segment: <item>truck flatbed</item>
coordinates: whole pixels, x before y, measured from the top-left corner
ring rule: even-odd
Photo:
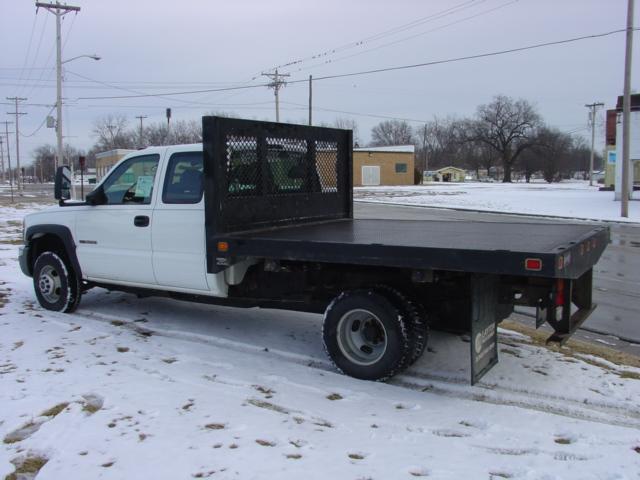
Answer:
[[[520,275],[575,279],[591,268],[608,243],[608,232],[606,227],[581,224],[547,224],[484,222],[343,219],[222,235],[217,240],[229,242],[229,254],[238,257],[248,256],[284,260],[344,263],[425,269],[513,275]],[[539,270],[536,262],[526,265],[526,259],[537,259],[542,262]]]

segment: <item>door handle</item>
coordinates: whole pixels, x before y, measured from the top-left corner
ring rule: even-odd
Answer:
[[[144,215],[140,216],[135,216],[134,219],[134,225],[138,227],[145,227],[149,225],[150,221],[149,217]]]

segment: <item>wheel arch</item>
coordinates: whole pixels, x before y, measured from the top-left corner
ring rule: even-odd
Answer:
[[[28,227],[25,233],[25,247],[27,250],[27,266],[30,275],[33,275],[33,270],[35,261],[41,253],[48,250],[57,252],[63,255],[75,272],[78,278],[82,278],[82,273],[76,252],[76,246],[69,228],[63,225],[47,224],[41,224]]]

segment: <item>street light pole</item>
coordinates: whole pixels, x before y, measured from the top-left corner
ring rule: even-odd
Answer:
[[[62,83],[63,79],[62,70],[62,65],[77,59],[86,57],[97,61],[102,58],[95,54],[91,55],[79,55],[63,61],[61,59],[61,48],[60,25],[60,15],[56,15],[57,37],[57,101],[56,99],[57,115],[56,129],[57,139],[57,161],[55,165],[56,168],[63,163],[63,143],[62,120]],[[70,164],[71,176],[72,180],[71,184],[72,198],[75,198],[76,191],[74,181],[73,183],[74,173],[74,163],[71,159]]]

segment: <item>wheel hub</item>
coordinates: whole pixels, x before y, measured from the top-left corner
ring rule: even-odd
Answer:
[[[51,266],[47,265],[42,269],[38,278],[38,287],[40,292],[47,302],[51,303],[55,303],[60,299],[61,281],[58,272]]]
[[[348,358],[351,362],[365,366],[371,365],[380,360],[386,351],[387,345],[387,340],[386,331],[383,324],[376,315],[369,311],[360,309],[350,311],[343,315],[338,324],[338,345],[343,355]]]

